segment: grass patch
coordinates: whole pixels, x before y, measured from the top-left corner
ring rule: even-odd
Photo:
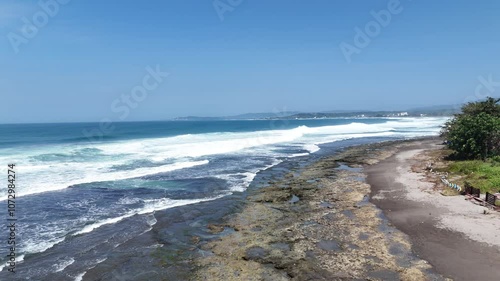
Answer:
[[[482,161],[478,160],[468,161],[453,161],[449,163],[448,172],[452,175],[456,175],[461,176],[461,181],[460,185],[463,186],[464,182],[467,181],[473,186],[480,189],[482,193],[488,192],[495,193],[500,191],[500,163],[495,160]]]
[[[446,196],[456,196],[460,195],[460,192],[454,189],[450,188],[446,188],[441,191],[441,195]]]

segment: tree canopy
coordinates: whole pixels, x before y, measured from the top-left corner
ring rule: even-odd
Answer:
[[[442,136],[446,138],[448,147],[455,151],[455,156],[462,159],[485,159],[491,157],[500,155],[500,99],[488,97],[485,101],[471,102],[464,105],[460,114],[455,115],[453,119],[447,122],[442,132]]]

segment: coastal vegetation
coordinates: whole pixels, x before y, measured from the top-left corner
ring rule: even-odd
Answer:
[[[451,151],[451,155],[448,157],[450,161],[446,169],[450,176],[459,176],[462,182],[467,182],[484,192],[499,192],[500,186],[500,99],[495,99],[490,97],[485,100],[477,102],[472,102],[463,106],[461,114],[456,114],[453,119],[446,123],[442,133],[448,147]]]
[[[455,115],[453,119],[446,123],[441,135],[446,139],[447,146],[454,151],[453,156],[458,159],[465,160],[474,160],[479,159],[483,160],[500,155],[500,99],[495,99],[490,97],[485,100],[477,102],[470,102],[462,107],[462,112]]]
[[[453,174],[462,175],[463,182],[467,182],[473,186],[480,189],[482,193],[487,192],[493,193],[500,191],[500,159],[496,160],[491,159],[487,161],[478,160],[456,161],[451,162],[448,169],[449,173]]]

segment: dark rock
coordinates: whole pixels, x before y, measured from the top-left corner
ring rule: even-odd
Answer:
[[[246,250],[245,256],[242,259],[249,260],[260,262],[264,260],[268,253],[265,249],[261,247],[255,246],[256,247],[252,247]]]

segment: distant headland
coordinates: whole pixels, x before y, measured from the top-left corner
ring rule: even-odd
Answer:
[[[250,113],[231,116],[211,117],[189,116],[174,118],[174,120],[183,121],[204,121],[227,120],[255,120],[290,119],[317,119],[340,118],[363,118],[406,117],[429,117],[452,116],[460,112],[460,106],[456,105],[444,105],[440,106],[435,106],[415,108],[403,110],[383,110],[379,111],[361,110],[339,110],[319,112],[301,112],[297,111],[268,113]]]

